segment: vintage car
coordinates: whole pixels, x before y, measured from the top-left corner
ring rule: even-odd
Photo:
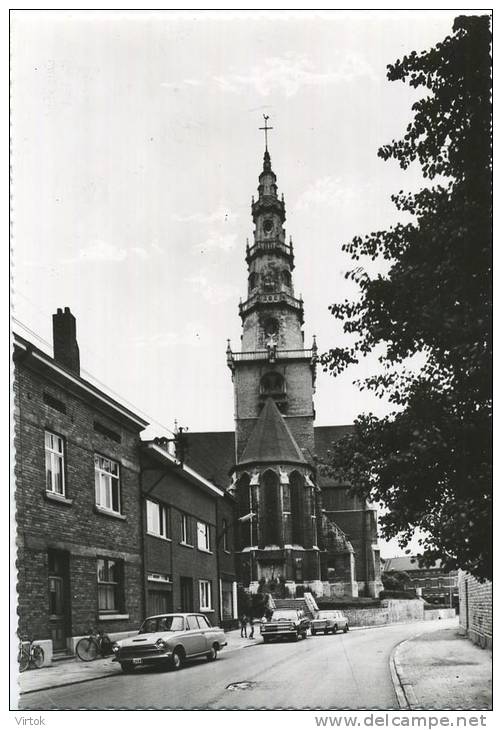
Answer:
[[[216,660],[218,653],[227,643],[222,629],[211,626],[206,616],[196,613],[180,613],[159,615],[146,618],[139,630],[138,634],[115,642],[113,646],[114,660],[119,662],[124,672],[131,672],[137,667],[152,665],[167,665],[178,670],[187,659],[206,657],[210,661]]]
[[[263,642],[267,644],[270,640],[284,637],[288,637],[296,642],[300,638],[306,638],[310,622],[303,612],[295,609],[275,609],[269,621],[262,622],[260,626],[260,631],[263,638]]]
[[[349,625],[347,617],[340,611],[332,610],[320,610],[317,613],[315,618],[311,620],[311,634],[315,635],[318,633],[322,633],[326,634],[330,632],[334,634],[341,629],[346,633],[349,629]]]

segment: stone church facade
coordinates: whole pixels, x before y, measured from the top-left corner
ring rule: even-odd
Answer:
[[[241,584],[254,593],[261,585],[280,586],[282,591],[294,596],[306,588],[318,596],[376,596],[381,589],[376,512],[370,505],[350,496],[346,487],[318,474],[318,464],[327,458],[326,452],[350,427],[315,427],[314,403],[317,351],[315,338],[310,348],[305,348],[303,328],[304,318],[303,301],[295,295],[293,280],[294,254],[292,240],[287,241],[284,225],[286,217],[284,197],[279,197],[269,152],[266,147],[258,188],[258,198],[252,200],[253,243],[245,248],[248,277],[247,298],[238,305],[242,324],[241,350],[235,353],[228,342],[227,362],[232,374],[235,409],[235,432],[190,434],[190,458],[196,468],[209,468],[207,475],[233,494],[237,502],[239,535],[237,549],[237,569]]]

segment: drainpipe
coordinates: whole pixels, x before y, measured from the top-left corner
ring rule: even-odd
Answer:
[[[218,625],[221,625],[222,621],[221,599],[222,591],[220,571],[220,539],[218,536],[219,516],[218,503],[218,497],[216,497],[215,502],[215,513],[216,519],[215,536],[216,562],[217,584],[217,591],[218,609],[217,613],[218,619]]]

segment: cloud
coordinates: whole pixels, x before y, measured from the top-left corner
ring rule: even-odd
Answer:
[[[103,240],[95,239],[85,248],[80,249],[78,256],[79,261],[100,262],[117,262],[125,260],[127,257],[127,250],[116,246]]]
[[[180,215],[176,213],[172,214],[172,219],[177,222],[186,223],[217,224],[234,223],[237,218],[237,215],[224,205],[220,205],[217,209],[210,213],[204,213],[198,212],[187,215]]]
[[[215,251],[219,251],[227,253],[236,247],[237,237],[236,233],[220,234],[216,232],[209,235],[205,241],[194,245],[194,251],[201,252],[201,253]]]
[[[131,345],[137,348],[160,349],[178,346],[199,346],[201,342],[201,333],[203,333],[203,327],[198,323],[187,323],[183,331],[178,332],[170,331],[164,331],[153,334],[141,335],[132,340]]]
[[[185,279],[186,283],[193,287],[193,289],[200,293],[205,300],[213,302],[222,302],[234,299],[237,301],[239,294],[239,290],[236,285],[227,283],[219,283],[216,287],[203,272],[199,273]]]
[[[173,82],[169,81],[160,83],[163,87],[178,91],[187,88],[213,84],[223,91],[235,93],[247,93],[251,90],[255,94],[265,97],[282,94],[287,97],[292,97],[303,87],[324,85],[355,80],[364,77],[374,80],[379,79],[374,70],[361,55],[353,53],[333,57],[329,68],[318,68],[307,55],[300,56],[290,53],[285,55],[264,59],[261,63],[245,69],[241,72],[234,72],[210,76],[200,79],[187,78]]]
[[[250,89],[259,95],[267,97],[272,95],[281,94],[287,97],[291,97],[297,94],[302,87],[324,85],[354,80],[360,77],[376,78],[374,71],[361,56],[353,54],[346,55],[334,62],[330,69],[323,69],[316,67],[308,57],[289,54],[282,57],[274,57],[267,59],[243,73],[231,73],[213,77],[213,81],[222,90],[235,93],[246,92]]]
[[[137,258],[144,260],[148,259],[154,254],[159,254],[163,252],[160,246],[156,243],[151,244],[146,247],[135,246],[128,249],[123,247],[119,247],[112,243],[107,242],[101,239],[93,239],[86,247],[80,249],[76,258],[68,259],[67,263],[84,262],[103,262],[116,263],[125,261],[126,259]]]
[[[202,85],[202,80],[190,78],[177,81],[165,81],[160,83],[161,87],[175,90],[179,90],[181,86],[186,86],[197,87]]]
[[[326,207],[346,205],[350,205],[361,197],[362,190],[361,186],[357,189],[351,184],[344,183],[340,177],[335,178],[326,176],[312,183],[299,197],[295,206],[296,211],[307,210],[313,206]]]

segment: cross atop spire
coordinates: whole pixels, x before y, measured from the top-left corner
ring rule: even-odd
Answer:
[[[268,115],[263,114],[263,117],[265,121],[265,126],[261,128],[259,128],[260,130],[265,132],[265,151],[268,151],[268,137],[267,135],[268,131],[273,130],[273,127],[269,127],[267,124],[269,117]]]

